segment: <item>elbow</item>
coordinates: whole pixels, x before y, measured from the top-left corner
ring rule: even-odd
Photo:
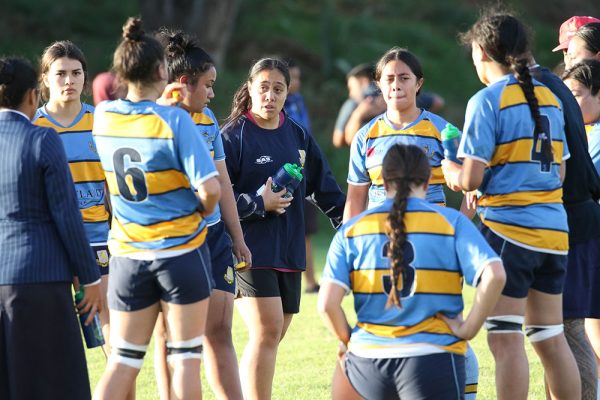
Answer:
[[[317,310],[319,314],[323,317],[333,314],[335,309],[340,307],[341,306],[335,304],[326,296],[319,294],[318,300],[317,303]]]

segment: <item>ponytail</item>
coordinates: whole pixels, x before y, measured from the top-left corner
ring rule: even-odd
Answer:
[[[402,280],[405,265],[404,252],[407,241],[407,235],[404,218],[407,207],[407,200],[413,188],[418,187],[429,181],[431,173],[431,168],[426,154],[421,148],[415,145],[404,145],[396,144],[389,149],[384,158],[382,168],[382,173],[384,180],[388,186],[396,191],[392,208],[387,218],[386,229],[389,240],[387,251],[387,256],[390,260],[390,268],[391,286],[386,307],[394,306],[401,307],[400,292],[398,288],[398,282]]]
[[[226,126],[238,120],[244,113],[250,109],[252,105],[248,86],[248,82],[244,82],[238,89],[235,93],[233,97],[230,114],[225,121],[223,125]]]

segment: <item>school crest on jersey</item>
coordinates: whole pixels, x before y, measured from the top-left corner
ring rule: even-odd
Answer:
[[[97,250],[96,253],[97,263],[100,267],[104,268],[108,266],[109,262],[109,258],[108,251],[106,250]]]

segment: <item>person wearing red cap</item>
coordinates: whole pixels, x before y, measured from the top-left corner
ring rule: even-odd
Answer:
[[[567,68],[571,68],[581,61],[592,59],[600,60],[600,21],[587,24],[579,28],[569,43],[565,58],[565,64]]]
[[[600,22],[600,19],[595,18],[590,16],[573,16],[561,24],[559,32],[559,45],[552,50],[554,52],[563,51],[564,61],[566,66],[568,64],[567,59],[567,50],[570,42],[579,28],[587,24],[595,22]]]

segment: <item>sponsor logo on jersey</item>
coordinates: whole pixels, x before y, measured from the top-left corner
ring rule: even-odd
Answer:
[[[260,165],[268,163],[272,163],[273,161],[270,155],[263,155],[256,159],[256,164],[260,164]]]

